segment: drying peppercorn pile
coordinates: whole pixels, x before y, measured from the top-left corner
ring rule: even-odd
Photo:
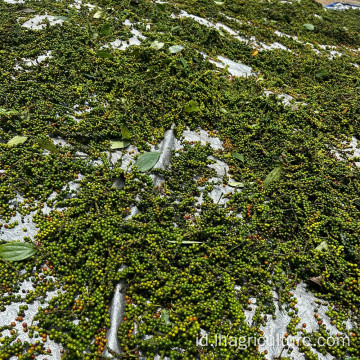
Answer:
[[[106,356],[123,359],[267,359],[270,353],[252,344],[244,349],[228,346],[203,346],[195,341],[208,334],[210,344],[216,333],[232,337],[260,338],[279,310],[289,318],[286,336],[310,337],[310,344],[298,343],[298,359],[358,359],[360,351],[360,174],[355,150],[359,136],[360,102],[360,10],[332,11],[311,0],[287,1],[241,1],[185,0],[162,2],[140,0],[120,1],[103,0],[86,4],[79,1],[7,1],[0,4],[0,325],[0,359],[102,359]],[[107,332],[111,324],[109,309],[116,285],[121,282],[126,308],[117,332],[118,353],[107,347]],[[295,289],[305,282],[316,296],[315,329],[300,321]],[[165,166],[155,166],[162,153],[157,147],[172,126],[179,143]],[[217,147],[184,138],[183,133],[201,131],[223,144]],[[349,336],[349,345],[318,347],[317,337]],[[335,332],[329,332],[319,312],[323,307]],[[293,349],[285,346],[277,358],[291,359]],[[213,190],[232,188],[214,200]],[[213,165],[227,164],[220,177]],[[57,344],[60,351],[54,355],[47,343]],[[30,320],[26,313],[31,306],[37,314]],[[254,310],[250,321],[246,319],[248,312]]]

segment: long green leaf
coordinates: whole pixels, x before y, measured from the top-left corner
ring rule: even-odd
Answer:
[[[23,143],[29,138],[26,136],[16,136],[14,137],[8,141],[7,145],[12,146],[18,145]]]
[[[110,53],[105,51],[104,51],[98,51],[96,55],[99,57],[104,58],[111,59],[115,57]]]
[[[232,156],[237,159],[243,162],[244,162],[244,156],[242,154],[235,152],[231,154],[233,155]]]
[[[18,115],[19,113],[18,111],[10,109],[11,110],[7,110],[3,108],[0,108],[0,115]]]
[[[33,245],[29,243],[17,242],[11,242],[4,244],[0,245],[0,255],[4,260],[9,261],[20,261],[28,258],[32,256],[36,253],[36,249]]]
[[[280,179],[282,167],[280,166],[275,168],[274,168],[266,177],[263,183],[263,186],[265,190],[271,183],[279,180]]]
[[[36,141],[34,142],[38,143],[40,147],[49,151],[51,151],[54,153],[59,153],[59,151],[57,147],[54,144],[50,138],[46,139],[42,138],[38,138],[34,140]]]
[[[122,138],[125,139],[129,139],[131,138],[131,134],[127,127],[125,126],[127,125],[122,124],[121,126],[121,130]]]
[[[158,160],[160,156],[160,154],[161,153],[153,151],[155,152],[147,152],[139,156],[133,166],[137,166],[137,171],[141,172],[145,172],[149,170],[154,167]]]
[[[229,182],[228,185],[232,187],[243,187],[245,186],[244,183],[238,182]]]
[[[180,57],[180,60],[184,68],[188,67],[187,66],[187,63],[185,59],[182,57]]]
[[[115,141],[110,141],[110,147],[112,150],[116,149],[120,149],[125,148],[130,145],[130,141],[126,140],[119,140]]]

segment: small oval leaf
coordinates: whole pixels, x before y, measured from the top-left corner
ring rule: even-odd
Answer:
[[[4,244],[0,245],[0,255],[4,260],[9,261],[19,261],[23,260],[32,256],[36,253],[36,249],[33,245],[29,243],[19,242],[11,242]]]
[[[321,79],[326,77],[330,74],[329,73],[326,69],[320,69],[315,75],[316,77]]]
[[[121,126],[121,130],[122,138],[125,139],[129,139],[131,138],[131,134],[127,127],[125,126],[127,125],[122,124]]]
[[[112,59],[114,57],[111,53],[104,51],[98,51],[96,55],[99,57],[104,58]]]
[[[106,24],[102,26],[100,30],[100,34],[103,35],[109,35],[111,31],[111,29],[110,24]]]
[[[238,182],[230,182],[229,181],[228,186],[235,187],[243,187],[245,186],[244,183]]]
[[[232,156],[237,159],[243,162],[244,162],[244,156],[242,154],[235,152],[231,154],[233,155]]]
[[[156,40],[149,46],[153,49],[156,50],[160,50],[165,44],[162,42],[156,41]]]
[[[137,171],[142,172],[148,171],[149,170],[154,167],[158,160],[160,156],[160,154],[161,153],[153,151],[155,152],[147,152],[139,156],[134,164],[137,168]]]
[[[95,11],[97,12],[93,15],[93,18],[98,19],[100,19],[103,15],[103,11],[97,10],[99,11]]]
[[[328,250],[328,245],[326,241],[325,240],[321,242],[315,249],[315,250],[320,251],[324,250]]]
[[[166,325],[171,325],[172,323],[169,318],[169,312],[166,310],[162,310],[161,312],[160,319],[164,321]]]
[[[184,109],[183,107],[184,112],[190,113],[192,112],[196,112],[200,111],[200,108],[197,102],[193,100],[190,100],[189,102],[185,104]]]
[[[306,30],[313,31],[314,29],[314,25],[312,24],[303,24],[303,26]]]
[[[181,45],[176,45],[169,47],[169,49],[170,53],[174,54],[179,52],[183,50],[185,48]]]

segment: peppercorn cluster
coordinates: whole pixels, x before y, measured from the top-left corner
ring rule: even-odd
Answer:
[[[83,4],[78,10],[67,0],[17,4],[0,2],[0,230],[6,232],[22,225],[13,217],[33,216],[38,232],[35,238],[14,239],[36,244],[36,255],[22,262],[7,263],[0,258],[0,311],[5,312],[8,306],[19,303],[18,316],[0,329],[0,360],[12,358],[34,359],[52,352],[46,346],[48,339],[62,345],[63,359],[101,359],[107,346],[106,334],[110,324],[109,307],[115,286],[122,279],[126,284],[126,310],[117,334],[123,359],[165,357],[172,359],[266,359],[267,353],[254,345],[240,351],[233,347],[200,347],[196,342],[202,331],[208,332],[210,344],[219,332],[229,337],[261,337],[267,321],[275,317],[274,291],[278,295],[277,305],[291,317],[285,336],[310,336],[312,345],[298,344],[307,359],[317,359],[318,352],[343,360],[360,352],[359,308],[360,304],[360,173],[356,161],[345,150],[352,137],[359,138],[360,99],[359,85],[360,11],[326,11],[313,0],[294,2],[242,0],[221,3],[210,0],[165,2],[99,0],[94,10]],[[161,141],[171,124],[178,139],[185,129],[205,129],[210,136],[219,136],[223,142],[222,149],[183,140],[166,168],[143,173],[122,167],[122,159],[133,154],[126,149],[116,151],[118,162],[112,159],[111,141],[121,139],[124,124],[131,134],[129,141],[139,152],[148,151]],[[350,337],[350,346],[318,347],[315,340],[331,336],[317,307],[313,313],[318,329],[311,331],[300,319],[294,290],[299,282],[313,278],[314,293],[339,333]],[[244,186],[224,195],[225,202],[215,202],[211,196],[216,175],[210,156],[225,162],[230,170],[221,180],[223,187],[235,180]],[[253,76],[235,77],[212,63],[219,55],[252,67]],[[36,13],[62,17],[63,23],[33,30],[20,26]],[[117,39],[128,40],[134,27],[147,38],[125,50],[113,49],[107,45]],[[182,11],[226,25],[220,30],[180,16]],[[267,45],[279,41],[288,49],[254,51],[250,36]],[[26,311],[37,299],[41,305],[33,322],[27,322]],[[50,50],[52,56],[30,67],[23,59],[34,59]],[[12,147],[6,143],[16,135],[27,136],[26,142]],[[295,98],[289,106],[284,106],[278,96],[286,92]],[[277,181],[265,181],[274,168],[282,168]],[[256,298],[256,309],[251,323],[246,322],[246,312],[251,310]],[[238,32],[250,41],[241,43],[225,26]],[[155,186],[150,174],[162,175],[163,183]],[[33,290],[21,291],[22,282],[31,281]],[[182,44],[182,51],[170,53],[168,47]],[[150,47],[154,40],[165,44],[161,49]],[[21,332],[27,333],[31,342],[19,340]],[[18,194],[24,199],[15,205],[11,202]],[[112,186],[120,178],[125,184],[119,188]],[[313,23],[314,31],[307,30],[302,24]],[[234,151],[243,155],[243,162],[233,156]],[[140,213],[129,218],[135,205]],[[353,324],[351,330],[344,325],[349,318]],[[70,183],[80,187],[71,194]],[[53,145],[60,138],[66,145]],[[334,46],[341,56],[331,54]],[[278,37],[276,30],[289,35]],[[49,291],[57,294],[47,300]],[[326,249],[316,249],[325,242]],[[264,90],[273,91],[265,97]]]

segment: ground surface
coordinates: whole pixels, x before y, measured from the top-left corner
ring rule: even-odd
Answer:
[[[325,5],[329,5],[335,2],[331,0],[317,0],[320,4]],[[360,1],[358,0],[354,0],[350,1],[343,1],[343,3],[347,3],[351,4],[360,5]]]
[[[161,359],[310,360],[357,359],[360,352],[360,154],[358,145],[360,110],[360,10],[328,11],[315,1],[158,1],[49,1],[7,0],[0,4],[0,360],[11,359]]]

